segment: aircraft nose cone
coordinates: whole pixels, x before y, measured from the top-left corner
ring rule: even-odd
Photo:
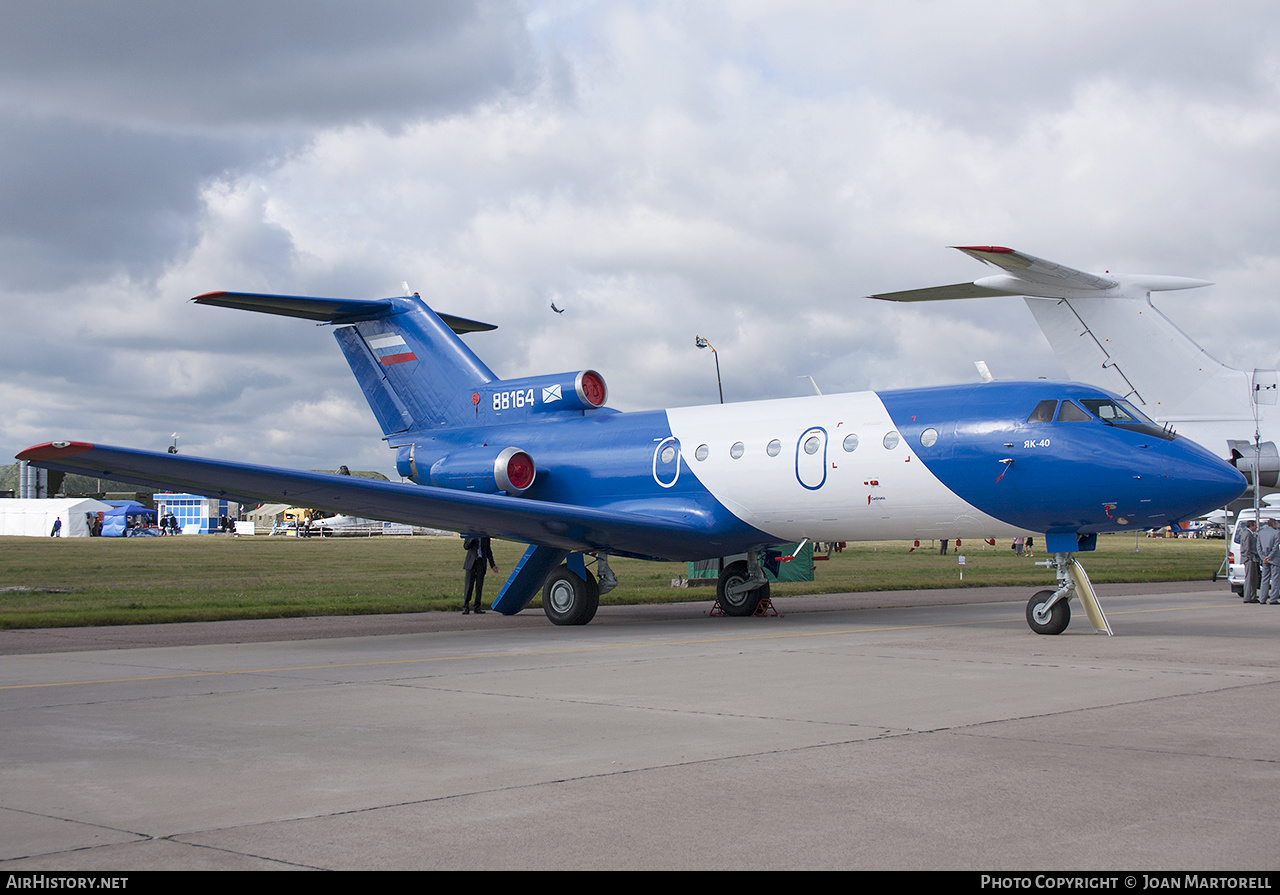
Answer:
[[[1177,491],[1180,499],[1187,507],[1184,516],[1193,517],[1226,505],[1237,498],[1245,491],[1247,484],[1245,477],[1234,467],[1200,448],[1187,458],[1178,473],[1173,486]]]

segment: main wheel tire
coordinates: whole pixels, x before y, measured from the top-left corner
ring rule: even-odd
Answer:
[[[1043,590],[1033,595],[1027,605],[1026,614],[1027,623],[1035,633],[1043,635],[1056,635],[1061,633],[1068,627],[1071,615],[1068,600],[1060,600],[1046,611],[1045,606],[1054,594],[1055,590]]]
[[[542,598],[544,613],[553,624],[565,626],[570,625],[585,625],[592,620],[597,611],[599,599],[599,588],[593,575],[587,570],[585,581],[570,570],[566,564],[562,564],[548,579],[544,585]]]
[[[721,572],[717,581],[717,600],[727,616],[743,617],[753,615],[759,603],[770,596],[770,588],[768,580],[758,588],[734,596],[728,593],[728,586],[742,583],[750,579],[749,564],[745,561],[736,561],[725,567]]]

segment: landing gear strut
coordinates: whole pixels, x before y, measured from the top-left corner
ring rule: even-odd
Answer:
[[[1071,615],[1069,601],[1072,596],[1078,596],[1085,607],[1090,622],[1097,631],[1111,636],[1112,632],[1085,572],[1071,554],[1056,552],[1051,560],[1036,564],[1054,568],[1059,585],[1056,590],[1042,590],[1033,595],[1027,605],[1026,616],[1028,624],[1033,632],[1044,635],[1056,635],[1061,633],[1069,626]]]

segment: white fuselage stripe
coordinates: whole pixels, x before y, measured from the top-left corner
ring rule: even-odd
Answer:
[[[847,394],[667,410],[668,419],[686,464],[712,495],[743,522],[784,540],[876,540],[928,537],[1005,537],[1024,532],[971,506],[940,482],[899,434],[884,404],[873,391]],[[856,449],[844,449],[848,436],[856,436]],[[770,456],[769,444],[776,440],[776,456]],[[698,459],[699,448],[705,445],[705,459]]]

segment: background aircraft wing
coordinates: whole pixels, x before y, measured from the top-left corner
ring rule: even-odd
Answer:
[[[466,533],[479,533],[574,551],[620,548],[615,552],[638,553],[644,556],[685,558],[698,551],[698,545],[715,536],[710,517],[691,504],[679,507],[680,517],[664,518],[654,515],[589,508],[507,496],[250,465],[77,442],[51,442],[26,449],[17,457],[41,467],[247,502],[280,502],[362,517],[425,526]]]
[[[1090,289],[1105,290],[1118,286],[1118,281],[1078,270],[1011,249],[997,246],[953,246],[958,250],[984,263],[998,267],[1018,278],[1033,283],[1052,286],[1064,286],[1076,289]]]
[[[1078,270],[1011,249],[997,246],[954,246],[960,251],[981,262],[1000,268],[1005,274],[979,279],[975,282],[872,295],[875,299],[910,302],[1016,295],[1060,297],[1081,292],[1088,294],[1113,289],[1120,285],[1120,281]],[[1173,285],[1167,288],[1189,288],[1185,285]],[[1153,288],[1166,288],[1159,283]]]
[[[930,301],[1000,296],[1007,297],[1009,293],[1003,290],[992,289],[980,286],[975,283],[961,283],[950,285],[870,295],[868,298],[904,302]]]

